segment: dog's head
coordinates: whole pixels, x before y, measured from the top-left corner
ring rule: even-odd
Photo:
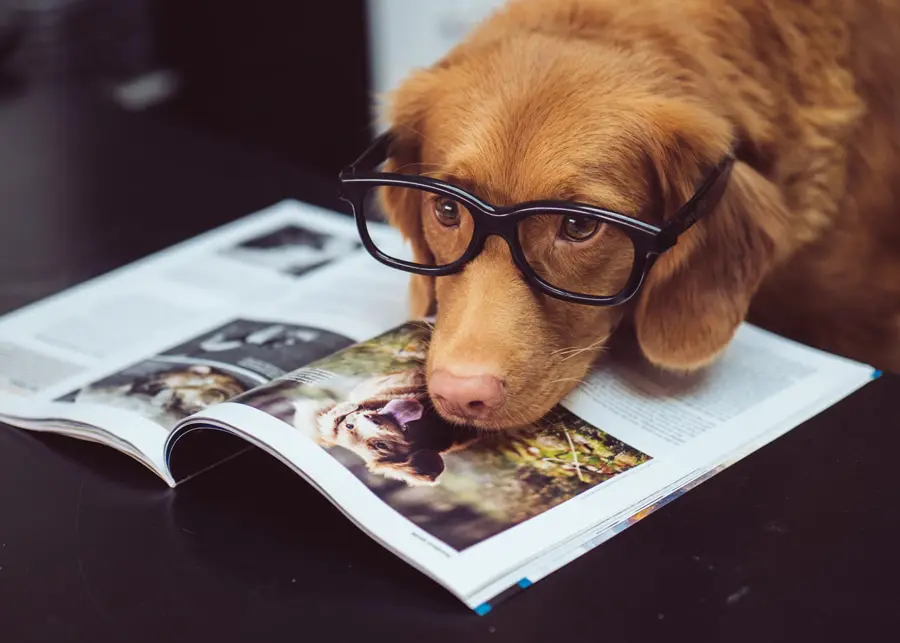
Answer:
[[[645,50],[601,45],[574,37],[547,35],[535,31],[494,38],[482,31],[432,68],[414,74],[395,92],[388,119],[396,138],[387,170],[436,177],[455,184],[498,206],[543,199],[571,199],[660,224],[690,198],[709,171],[737,146],[738,134],[694,79],[684,79]],[[646,359],[665,369],[692,370],[709,363],[726,346],[746,314],[752,296],[777,255],[788,217],[777,189],[744,162],[738,161],[718,207],[681,237],[677,245],[658,260],[637,298],[620,307],[595,307],[564,302],[534,291],[519,274],[506,244],[496,236],[488,239],[482,253],[459,274],[436,278],[412,276],[411,291],[412,314],[418,316],[436,310],[436,325],[427,362],[430,393],[444,418],[490,430],[520,426],[540,418],[583,378],[619,322],[631,323]],[[622,247],[614,234],[596,234],[589,243],[571,243],[560,235],[559,221],[519,229],[526,251],[563,253],[570,258],[560,279],[573,284],[622,279]],[[458,249],[436,221],[432,202],[386,187],[380,194],[383,211],[410,242],[417,262],[446,263]],[[463,409],[458,399],[471,399],[482,403]]]
[[[353,452],[361,458],[370,472],[405,482],[411,485],[433,485],[444,470],[444,461],[439,451],[428,446],[419,444],[409,426],[422,418],[424,410],[422,403],[415,399],[400,398],[391,401],[379,408],[360,407],[344,416],[338,417],[332,430],[333,436],[331,442]]]
[[[185,367],[170,369],[132,383],[131,392],[151,396],[159,405],[168,410],[177,411],[186,415],[198,412],[214,404],[224,402],[244,392],[244,387],[233,376],[205,365],[193,365]]]

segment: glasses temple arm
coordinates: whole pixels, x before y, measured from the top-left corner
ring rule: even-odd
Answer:
[[[662,228],[662,233],[674,244],[677,238],[691,227],[701,218],[710,212],[719,203],[727,185],[735,159],[730,153],[716,166],[690,200],[681,207],[675,214]]]
[[[359,170],[364,171],[374,169],[387,159],[393,139],[392,133],[389,131],[378,136],[370,146],[351,164],[347,167],[345,171],[352,174]]]

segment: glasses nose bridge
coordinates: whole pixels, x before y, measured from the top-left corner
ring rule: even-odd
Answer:
[[[519,219],[502,213],[493,213],[481,210],[480,215],[481,230],[478,234],[479,238],[479,247],[475,259],[485,253],[489,239],[493,237],[498,237],[504,241],[509,252],[510,258],[520,274],[528,280],[529,269],[518,236]]]
[[[517,227],[516,223],[499,215],[483,214],[483,237],[486,239],[492,236],[503,238],[509,244],[516,233]]]

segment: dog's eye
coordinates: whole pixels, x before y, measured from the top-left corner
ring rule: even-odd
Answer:
[[[433,207],[434,213],[439,223],[447,227],[454,227],[460,224],[460,205],[451,199],[442,197],[436,197],[433,202]]]
[[[353,431],[355,428],[354,424],[350,423],[346,423],[345,426],[346,429],[350,431]]]
[[[563,219],[560,230],[560,236],[570,241],[579,242],[585,241],[589,239],[596,233],[600,226],[600,221],[587,216],[568,216]]]
[[[373,443],[373,447],[377,450],[382,451],[386,451],[388,450],[388,446],[386,442],[380,440]]]

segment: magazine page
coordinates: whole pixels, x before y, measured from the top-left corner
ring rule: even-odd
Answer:
[[[702,372],[682,376],[659,372],[640,358],[633,343],[622,344],[611,359],[565,400],[562,406],[632,444],[652,457],[642,470],[617,488],[600,488],[555,511],[555,519],[571,527],[569,538],[553,537],[554,546],[538,552],[527,541],[552,532],[552,524],[544,515],[525,528],[512,530],[503,547],[520,547],[522,557],[532,548],[532,559],[520,566],[516,565],[469,596],[470,607],[483,610],[516,590],[528,586],[590,550],[711,477],[852,393],[881,374],[868,366],[813,350],[745,324],[720,360]],[[478,553],[483,556],[500,555],[493,542]],[[473,556],[477,564],[486,564],[487,560]]]
[[[32,430],[48,430],[103,442],[134,455],[143,453],[145,462],[171,483],[162,460],[163,446],[172,428],[190,415],[241,394],[305,364],[402,322],[406,318],[405,275],[376,263],[362,250],[352,218],[295,202],[285,202],[28,307],[0,319],[0,419]],[[383,244],[399,237],[385,226]]]
[[[704,465],[641,500],[639,504],[629,507],[618,515],[595,524],[585,531],[549,550],[503,576],[499,577],[468,598],[468,604],[481,614],[489,612],[493,607],[600,545],[729,467],[816,414],[825,410],[860,386],[860,377],[863,384],[878,376],[880,372],[863,369],[858,376],[850,376],[849,381],[842,381],[832,390],[823,392],[811,406],[785,416],[765,431],[754,433],[750,440],[736,448],[720,451]]]
[[[505,576],[496,579],[468,599],[470,606],[482,615],[489,612],[493,607],[600,545],[772,441],[813,416],[825,410],[867,382],[880,376],[880,372],[861,365],[852,365],[845,377],[833,378],[831,390],[822,389],[820,395],[807,407],[800,408],[794,413],[785,413],[779,421],[774,421],[767,429],[748,433],[748,440],[737,447],[719,450],[704,465],[642,500],[639,505],[631,506],[617,516],[593,525],[586,531],[550,550]],[[630,371],[626,361],[617,367],[637,380],[639,388],[647,385],[647,380],[638,374],[646,368],[643,364]],[[680,378],[665,378],[653,373],[653,378],[659,384],[679,385]],[[777,343],[781,338],[770,337]]]
[[[407,323],[242,395],[201,415],[200,421],[213,425],[238,427],[316,485],[358,525],[397,554],[446,586],[474,608],[493,596],[555,569],[554,562],[578,555],[635,515],[755,444],[760,446],[871,380],[873,369],[803,347],[745,324],[717,363],[702,373],[680,376],[655,371],[630,350],[617,348],[583,384],[538,424],[515,432],[477,433],[445,423],[428,405],[422,369],[430,329],[426,323]]]

